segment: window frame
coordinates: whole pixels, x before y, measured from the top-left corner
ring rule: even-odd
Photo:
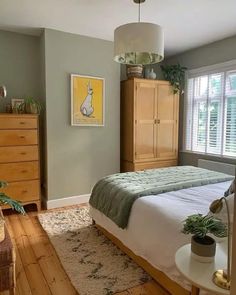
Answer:
[[[200,151],[193,150],[193,130],[194,126],[193,121],[194,104],[194,100],[192,96],[191,104],[188,108],[189,98],[189,87],[188,83],[189,79],[194,78],[201,76],[207,75],[208,76],[219,73],[223,73],[223,77],[222,94],[223,98],[222,101],[223,105],[222,106],[221,117],[220,119],[222,123],[221,128],[225,130],[226,122],[226,106],[225,108],[226,101],[225,88],[226,86],[227,72],[232,71],[236,71],[236,59],[225,62],[195,69],[187,70],[185,74],[185,90],[184,94],[183,115],[183,127],[182,152],[197,154],[202,155],[207,155],[215,157],[222,158],[236,159],[236,155],[232,156],[223,154],[224,153],[225,139],[225,134],[221,133],[221,140],[220,153],[215,153],[207,152],[207,146],[204,152]],[[191,116],[191,127],[187,128],[187,118]],[[190,135],[189,134],[191,140],[187,141],[187,135],[188,129],[189,129]],[[211,100],[208,94],[206,99],[207,105]],[[187,148],[187,142],[191,143],[190,144],[190,148]],[[209,122],[209,109],[207,115],[207,119]],[[209,133],[207,130],[207,137],[209,137]],[[193,95],[194,96],[195,89],[193,89]],[[190,109],[191,111],[190,115],[188,114]],[[204,100],[199,99],[199,102]],[[209,78],[208,81],[209,84]]]

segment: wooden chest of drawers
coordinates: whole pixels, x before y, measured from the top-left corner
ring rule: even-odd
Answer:
[[[19,114],[0,114],[0,179],[8,182],[9,186],[3,190],[9,196],[20,201],[24,204],[35,203],[37,207],[40,211],[40,176],[39,153],[39,132],[38,115]]]

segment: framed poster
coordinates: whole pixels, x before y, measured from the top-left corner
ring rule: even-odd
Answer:
[[[25,111],[20,108],[23,103],[24,103],[24,99],[20,98],[12,98],[11,101],[12,112],[15,113],[25,113],[23,112]]]
[[[79,75],[71,74],[71,126],[104,126],[105,114],[105,79],[97,77]]]

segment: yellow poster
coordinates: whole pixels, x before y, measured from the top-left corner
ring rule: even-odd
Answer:
[[[94,77],[77,75],[72,74],[71,77],[71,121],[72,125],[77,126],[104,126],[104,91],[105,83],[103,78]]]

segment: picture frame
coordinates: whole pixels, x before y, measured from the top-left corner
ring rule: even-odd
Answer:
[[[6,98],[7,94],[7,91],[6,86],[2,85],[0,87],[0,98]]]
[[[20,98],[12,98],[11,100],[12,112],[15,113],[21,113],[19,109],[19,107],[23,102],[24,104],[24,99]]]
[[[100,77],[89,76],[74,74],[70,74],[71,82],[71,126],[88,126],[101,127],[105,125],[105,79]]]

